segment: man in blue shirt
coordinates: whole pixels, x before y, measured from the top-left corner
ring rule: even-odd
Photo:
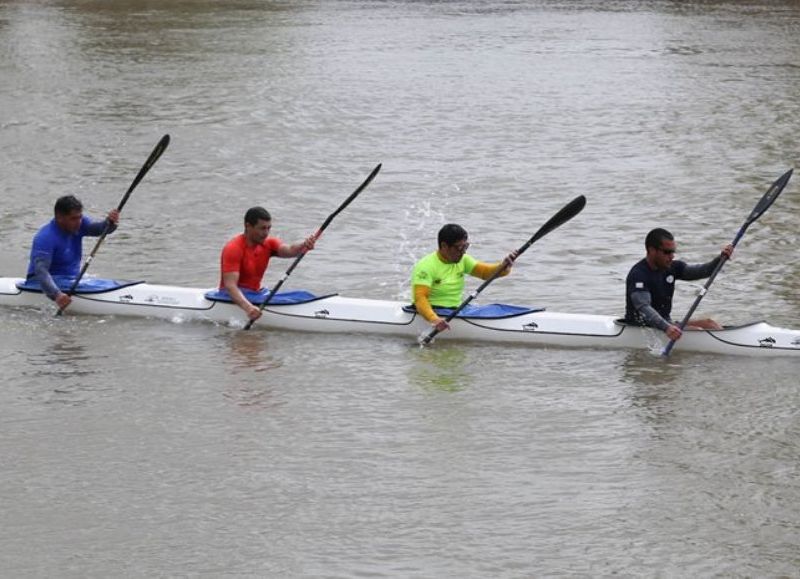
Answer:
[[[71,302],[71,297],[60,290],[52,276],[64,278],[76,278],[80,272],[82,253],[82,237],[87,236],[100,236],[108,228],[109,233],[116,229],[119,221],[119,211],[115,209],[111,210],[106,219],[101,221],[93,221],[83,215],[83,205],[74,195],[59,197],[55,204],[53,219],[39,229],[33,239],[27,278],[38,280],[44,293],[62,309],[66,308]]]
[[[676,245],[673,235],[665,229],[657,228],[649,232],[645,240],[646,256],[632,267],[626,279],[626,322],[655,327],[664,331],[671,340],[678,340],[682,334],[678,324],[671,320],[671,311],[675,280],[696,280],[706,278],[712,273],[721,259],[721,255],[704,264],[691,264],[675,259]],[[721,329],[720,325],[712,319],[690,319],[686,329]],[[733,253],[733,245],[729,244],[723,248],[722,253],[730,260]]]

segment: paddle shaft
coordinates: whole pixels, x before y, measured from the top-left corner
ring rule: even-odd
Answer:
[[[751,224],[757,220],[774,202],[780,194],[792,175],[793,170],[791,168],[772,184],[756,205],[735,236],[731,244],[734,249]],[[679,329],[683,331],[705,295],[724,265],[729,259],[724,253],[720,255],[720,260],[710,275],[686,314],[678,325]],[[662,351],[662,356],[669,356],[677,341],[671,339]]]
[[[539,239],[574,217],[584,208],[586,201],[584,196],[580,195],[565,206],[547,222],[524,244],[517,250],[515,259],[521,255],[534,243]],[[465,300],[452,312],[443,320],[448,323],[454,318],[491,283],[507,269],[508,264],[501,264],[475,291],[471,292]],[[420,342],[422,346],[429,344],[440,331],[434,327]]]
[[[319,238],[335,217],[345,209],[372,181],[381,169],[382,165],[380,162],[372,171],[361,185],[332,213],[327,217],[314,235],[315,240]],[[276,284],[269,292],[265,299],[259,306],[259,310],[263,311],[273,297],[282,286],[306,254],[303,249]],[[249,330],[256,320],[250,320],[243,329]]]
[[[117,211],[121,212],[131,195],[133,191],[166,149],[170,141],[170,136],[167,134],[162,137],[155,147],[127,190],[117,207]],[[72,285],[66,293],[69,296],[73,295],[80,281],[88,269],[95,255],[109,232],[110,222],[107,220],[103,231]],[[63,314],[63,309],[59,308],[56,313],[57,317]]]

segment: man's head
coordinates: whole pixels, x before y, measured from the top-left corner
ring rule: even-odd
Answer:
[[[448,263],[455,263],[459,262],[469,247],[468,234],[464,228],[456,224],[447,224],[442,227],[438,234],[439,255]]]
[[[77,233],[80,229],[83,214],[82,213],[83,207],[81,202],[73,195],[67,195],[57,199],[54,208],[55,221],[59,228],[73,234]]]
[[[260,244],[265,241],[271,229],[271,216],[269,212],[261,206],[249,208],[246,213],[244,219],[245,230],[244,234],[248,241],[255,244]]]
[[[648,263],[653,267],[660,270],[665,270],[669,268],[672,263],[676,249],[676,244],[674,240],[674,236],[667,230],[661,228],[657,228],[650,231],[646,237],[645,242]]]

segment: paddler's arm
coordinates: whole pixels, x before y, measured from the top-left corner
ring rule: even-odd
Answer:
[[[433,309],[430,303],[430,299],[431,287],[422,285],[414,285],[413,289],[414,295],[414,304],[419,314],[436,328],[440,332],[447,330],[449,326],[446,321],[440,318]]]
[[[276,253],[277,256],[284,258],[296,257],[301,254],[314,249],[316,239],[318,235],[314,234],[302,241],[290,245],[282,244]]]
[[[710,276],[722,258],[723,254],[727,259],[732,259],[734,248],[732,244],[729,244],[722,249],[721,254],[705,264],[698,264],[686,265],[680,278],[689,281],[704,279]]]
[[[85,235],[97,237],[103,234],[108,226],[108,233],[114,232],[118,226],[120,214],[117,209],[112,209],[105,220],[92,222],[88,223],[85,228]]]
[[[640,316],[646,325],[657,328],[665,332],[668,337],[672,340],[677,340],[681,337],[682,332],[678,326],[663,318],[652,305],[652,300],[650,292],[646,290],[638,290],[631,293],[631,301],[635,310]]]
[[[500,263],[490,264],[483,262],[478,262],[473,269],[470,275],[486,280],[493,276],[499,268],[501,272],[498,277],[506,276],[510,273],[513,263],[517,256],[517,251],[515,250],[506,256]]]
[[[244,310],[250,320],[255,320],[262,316],[261,309],[252,304],[244,295],[238,287],[238,281],[240,276],[239,272],[222,273],[223,286],[228,292],[234,303]]]
[[[60,290],[49,272],[50,263],[50,259],[42,255],[34,257],[34,273],[35,277],[39,282],[42,290],[48,298],[52,300],[63,310],[71,303],[71,297]]]

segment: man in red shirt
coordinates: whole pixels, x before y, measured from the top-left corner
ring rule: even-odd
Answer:
[[[270,213],[262,207],[252,207],[246,213],[244,219],[245,232],[234,237],[224,246],[221,256],[221,275],[220,288],[227,290],[233,301],[243,309],[250,320],[257,320],[261,315],[261,310],[247,299],[240,288],[256,292],[260,291],[262,278],[268,266],[270,257],[274,255],[283,258],[295,257],[314,248],[316,235],[311,235],[303,241],[288,246],[277,238],[268,236],[272,226]]]

